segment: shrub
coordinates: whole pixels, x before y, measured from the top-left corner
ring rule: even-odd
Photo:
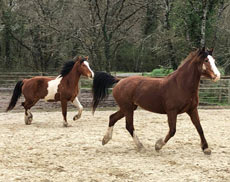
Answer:
[[[174,71],[172,70],[174,69],[162,68],[156,68],[158,69],[154,69],[151,73],[146,74],[146,76],[156,77],[161,76],[166,76]]]

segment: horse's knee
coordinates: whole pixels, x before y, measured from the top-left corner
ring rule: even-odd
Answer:
[[[113,114],[109,116],[109,121],[111,122],[113,119],[114,114]]]
[[[117,112],[115,113],[113,113],[113,114],[109,116],[109,120],[110,122],[114,122],[116,119]]]
[[[170,137],[173,137],[175,135],[176,131],[176,129],[173,129],[169,131]]]

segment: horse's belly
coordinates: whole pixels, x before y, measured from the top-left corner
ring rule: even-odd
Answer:
[[[143,98],[136,101],[135,104],[142,108],[151,112],[153,112],[161,114],[166,114],[166,113],[161,100],[160,101],[159,97],[157,98]]]
[[[145,105],[146,106],[139,105],[140,107],[148,111],[161,114],[166,114],[165,110],[160,106],[153,106],[149,107]]]

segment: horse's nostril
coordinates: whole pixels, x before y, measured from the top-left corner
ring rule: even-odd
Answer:
[[[92,74],[88,74],[88,78],[93,78],[93,75]]]

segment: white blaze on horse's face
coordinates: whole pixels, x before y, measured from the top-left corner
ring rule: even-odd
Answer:
[[[54,100],[55,98],[55,94],[56,94],[58,89],[58,85],[59,85],[62,79],[63,78],[59,75],[57,78],[48,82],[48,86],[47,91],[48,89],[48,94],[46,95],[44,99],[47,101],[50,100]]]
[[[90,71],[93,79],[94,76],[94,73],[91,69],[88,62],[86,61],[84,61],[83,64],[85,64]]]
[[[207,56],[207,57],[211,66],[212,70],[216,76],[216,77],[214,81],[218,81],[220,78],[220,73],[215,64],[215,59],[210,55]]]
[[[206,68],[205,64],[203,64],[202,69],[205,70],[206,70]]]

